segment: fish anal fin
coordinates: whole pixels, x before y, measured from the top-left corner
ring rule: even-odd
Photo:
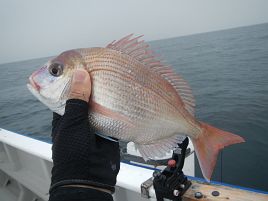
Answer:
[[[182,100],[184,104],[184,108],[192,115],[194,116],[194,112],[195,102],[193,94],[191,88],[185,80],[179,75],[169,66],[163,63],[154,52],[150,49],[148,44],[143,41],[138,40],[143,36],[139,36],[132,39],[133,34],[128,35],[118,41],[114,41],[106,46],[106,48],[112,49],[123,53],[135,59],[143,64],[147,68],[151,71],[156,73],[170,83]]]
[[[213,172],[213,170],[216,164],[218,154],[220,150],[227,146],[238,143],[245,142],[245,140],[241,137],[237,135],[218,129],[208,124],[200,122],[202,127],[203,131],[198,137],[197,139],[192,139],[192,140],[195,150],[201,169],[203,175],[206,180],[209,181]]]
[[[151,144],[141,144],[135,143],[135,146],[136,148],[144,159],[146,161],[150,159],[159,159],[164,157],[168,155],[166,154],[178,147],[178,143],[181,143],[185,138],[185,136],[183,135],[176,135],[169,138],[158,140]]]

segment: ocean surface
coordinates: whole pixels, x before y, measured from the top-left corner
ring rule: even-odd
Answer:
[[[232,29],[149,42],[156,52],[161,54],[163,59],[174,67],[191,85],[197,103],[196,112],[196,117],[217,127],[240,135],[245,138],[246,143],[231,146],[222,151],[218,160],[216,170],[213,175],[213,180],[268,191],[268,75],[268,24],[263,24],[252,26]],[[35,98],[31,95],[26,86],[30,74],[46,62],[48,58],[30,60],[5,64],[0,64],[0,127],[42,140],[50,141],[50,134],[52,113]],[[197,164],[196,174],[201,177],[200,169]]]

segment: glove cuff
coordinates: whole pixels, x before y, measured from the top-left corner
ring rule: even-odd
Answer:
[[[87,180],[73,179],[69,179],[67,180],[63,180],[53,184],[53,185],[50,186],[49,192],[50,194],[59,187],[67,185],[87,185],[94,186],[94,187],[106,189],[114,193],[115,189],[114,186],[109,185],[101,183],[94,181]]]

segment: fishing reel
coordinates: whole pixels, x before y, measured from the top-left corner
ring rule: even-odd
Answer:
[[[188,189],[191,185],[191,183],[184,174],[182,170],[184,163],[185,160],[187,147],[189,143],[189,139],[186,137],[184,141],[180,144],[178,144],[178,149],[174,150],[173,153],[172,157],[173,158],[168,161],[168,166],[162,171],[155,171],[153,175],[154,179],[153,180],[153,184],[155,191],[157,201],[164,201],[164,197],[165,198],[175,201],[180,201],[182,200],[182,196]]]
[[[175,201],[181,201],[182,196],[188,189],[191,185],[191,183],[184,174],[182,170],[183,168],[185,159],[187,155],[191,153],[190,148],[187,149],[190,140],[186,137],[182,143],[178,144],[178,148],[175,150],[173,152],[171,159],[154,160],[150,160],[145,163],[156,166],[168,166],[164,170],[160,171],[160,170],[154,172],[152,178],[150,178],[141,184],[141,196],[145,198],[149,198],[149,189],[153,184],[155,191],[156,196],[158,201],[164,201],[164,197],[165,198]],[[121,152],[121,159],[126,162],[133,161],[143,163],[144,161],[142,157],[131,155],[127,153],[127,151],[123,149]]]

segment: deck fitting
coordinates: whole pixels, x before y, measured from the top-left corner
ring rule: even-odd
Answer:
[[[201,192],[196,192],[195,194],[195,198],[200,199],[204,196],[203,195]]]
[[[219,196],[221,194],[217,191],[213,191],[211,194],[214,196]]]
[[[149,191],[150,187],[152,187],[153,183],[153,177],[150,178],[146,180],[146,181],[141,184],[141,196],[144,198],[150,198]]]

